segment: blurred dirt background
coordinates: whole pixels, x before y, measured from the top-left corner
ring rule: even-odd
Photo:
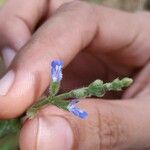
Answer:
[[[144,9],[148,9],[150,4],[150,0],[87,0],[89,1],[99,3],[103,5],[104,5],[117,8],[124,10],[131,11],[135,11]]]

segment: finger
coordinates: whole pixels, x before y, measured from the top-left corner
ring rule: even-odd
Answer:
[[[0,44],[3,49],[2,51],[2,55],[4,59],[5,65],[7,67],[10,65],[16,53],[15,51],[18,51],[23,45],[27,43],[27,42],[30,38],[32,33],[35,28],[35,27],[44,14],[44,10],[46,9],[46,1],[44,0],[39,1],[35,0],[28,1],[12,0],[8,0],[6,4],[1,10],[0,19],[0,32],[1,42]],[[7,21],[6,19],[7,17]]]
[[[95,149],[93,150],[106,149],[115,149],[119,150],[126,149],[144,149],[150,146],[149,142],[150,138],[149,132],[149,128],[150,118],[149,120],[150,111],[149,109],[150,105],[148,101],[144,103],[140,101],[110,101],[88,100],[80,103],[80,107],[84,108],[84,110],[88,111],[89,115],[87,120],[82,120],[75,117],[71,114],[67,112],[61,110],[53,106],[50,106],[43,110],[41,112],[35,119],[27,121],[24,126],[22,130],[20,138],[20,142],[21,150],[29,149],[40,149],[38,150],[47,149],[55,149],[59,150],[64,149],[68,150],[72,149],[79,150],[88,150]]]
[[[149,95],[150,92],[149,91],[150,82],[149,81],[150,67],[150,63],[146,63],[148,64],[144,66],[146,67],[143,68],[135,79],[134,84],[124,93],[123,98],[131,98],[147,95]]]
[[[127,67],[132,69],[135,68],[140,67],[145,65],[149,59],[150,58],[149,43],[147,40],[150,29],[149,26],[150,22],[149,22],[148,18],[150,15],[150,13],[142,12],[135,13],[129,14],[131,13],[122,12],[108,8],[99,8],[97,14],[102,14],[97,16],[99,21],[98,23],[99,31],[95,38],[89,47],[90,50],[94,53],[99,54],[103,52],[107,57],[107,58],[111,60],[107,61],[111,64],[118,64],[122,67]]]
[[[43,0],[41,1],[33,0],[29,2],[17,0],[13,1],[11,0],[6,3],[6,4],[1,11],[1,17],[0,15],[1,20],[0,27],[1,31],[0,34],[1,38],[5,41],[1,44],[3,48],[2,52],[2,56],[3,56],[6,68],[8,68],[16,54],[16,52],[15,51],[20,49],[23,45],[25,45],[30,38],[37,25],[40,20],[46,16],[49,16],[58,8],[64,3],[71,1],[72,0],[55,0],[49,1]],[[7,18],[7,20],[4,19]]]
[[[9,69],[8,73],[1,79],[0,86],[0,95],[6,95],[0,97],[1,101],[0,110],[0,117],[8,118],[9,117],[14,117],[20,114],[26,110],[45,90],[48,86],[50,81],[49,70],[50,70],[49,65],[50,62],[55,59],[60,59],[65,62],[65,66],[75,57],[78,52],[88,46],[95,39],[95,35],[99,34],[99,27],[97,23],[97,16],[95,16],[95,4],[94,6],[84,2],[77,1],[77,2],[70,3],[62,5],[53,16],[53,17],[40,27],[28,43],[18,54],[13,63]],[[125,29],[124,25],[125,27],[130,21],[134,21],[129,19],[129,21],[125,20],[124,24],[115,24],[121,29]],[[110,17],[113,11],[109,14],[107,9],[103,9],[103,14],[98,14],[101,15],[106,14]],[[112,43],[116,41],[116,38],[113,38],[117,33],[112,32]],[[118,20],[124,17],[123,13],[122,15],[118,12],[119,13]],[[123,40],[125,43],[130,41]],[[127,29],[123,32],[129,32]],[[104,39],[109,42],[109,37],[108,39]],[[103,20],[100,22],[105,23]],[[130,38],[131,41],[134,40]],[[118,42],[119,44],[119,37]],[[108,44],[112,45],[111,43]],[[15,102],[14,104],[13,99]],[[126,13],[125,16],[126,19]]]
[[[1,16],[0,14],[1,21],[0,23],[1,35],[3,38],[3,44],[7,46],[9,46],[8,45],[17,50],[21,48],[29,39],[35,28],[41,19],[49,15],[46,13],[50,13],[48,11],[52,12],[54,11],[64,3],[67,2],[72,1],[70,0],[53,0],[49,2],[50,1],[42,0],[39,1],[35,0],[28,1],[22,0],[24,1],[16,0],[9,0],[1,10]],[[7,19],[7,20],[4,19],[8,18]]]
[[[78,8],[77,12],[83,17],[77,18],[76,22],[70,24],[70,19],[71,21],[72,16],[76,17],[76,11],[72,10],[72,4],[67,4],[64,9],[60,9],[60,11],[46,23],[35,33],[33,37],[30,41],[18,54],[13,64],[9,69],[9,70],[6,74],[1,80],[0,84],[1,106],[0,117],[14,117],[25,111],[33,102],[38,97],[42,94],[47,87],[50,81],[49,72],[50,68],[49,63],[54,59],[58,59],[65,60],[65,64],[69,63],[74,57],[77,54],[79,50],[86,46],[87,43],[90,42],[94,35],[96,30],[95,24],[94,22],[86,26],[89,21],[88,15],[83,21],[83,19],[91,8],[90,8],[88,4],[81,5],[77,2],[78,3],[73,4],[73,8]],[[88,38],[84,41],[82,36],[85,31]],[[9,105],[10,100],[14,99],[15,103]],[[72,26],[73,30],[68,28]],[[69,12],[65,11],[70,8]],[[77,24],[79,21],[81,25]],[[91,19],[93,20],[93,16]],[[25,98],[28,97],[28,99]]]
[[[41,18],[44,14],[44,10],[46,9],[46,4],[45,0],[38,1],[36,0],[31,0],[30,2],[17,0],[9,0],[3,8],[2,8],[0,16],[1,19],[0,24],[0,34],[2,38],[3,36],[3,41],[0,43],[3,44],[5,46],[10,46],[16,50],[20,49],[24,44],[28,41],[31,34],[35,28],[35,27]],[[7,21],[6,19],[7,17]]]

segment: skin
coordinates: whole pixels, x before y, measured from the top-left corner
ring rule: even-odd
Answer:
[[[14,84],[5,97],[0,95],[0,118],[14,118],[21,114],[42,95],[48,86],[50,81],[49,72],[50,69],[49,62],[55,59],[60,59],[65,62],[64,81],[62,91],[66,90],[87,84],[97,78],[103,79],[105,81],[109,81],[117,77],[130,76],[134,78],[134,83],[125,93],[119,95],[111,94],[106,97],[110,100],[92,99],[86,99],[78,104],[80,107],[88,111],[89,115],[87,120],[82,120],[65,111],[59,109],[54,106],[49,106],[42,110],[40,112],[36,118],[25,122],[20,135],[20,146],[22,150],[46,150],[50,149],[57,150],[65,150],[69,149],[82,150],[107,150],[112,149],[116,150],[129,149],[141,150],[150,148],[150,135],[149,131],[150,117],[150,101],[149,103],[150,89],[149,77],[150,71],[150,46],[149,42],[150,28],[150,13],[144,12],[128,13],[113,9],[91,4],[81,1],[75,1],[73,2],[57,0],[32,0],[28,1],[24,0],[9,0],[1,10],[0,15],[0,26],[1,48],[8,46],[16,51],[16,56],[7,71],[13,69],[16,75]],[[31,74],[32,80],[27,79],[27,74]]]

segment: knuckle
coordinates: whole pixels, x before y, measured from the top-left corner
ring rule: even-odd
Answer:
[[[127,125],[123,123],[123,120],[119,117],[118,117],[113,113],[115,112],[111,112],[105,113],[105,114],[99,111],[97,113],[98,117],[97,128],[99,129],[98,133],[99,141],[99,149],[102,150],[108,149],[106,150],[118,149],[118,148],[121,144],[127,140],[128,136],[127,129]]]

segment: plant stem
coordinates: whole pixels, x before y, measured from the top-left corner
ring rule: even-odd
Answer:
[[[72,91],[69,92],[65,93],[55,96],[57,97],[54,98],[59,99],[68,99],[73,98]]]
[[[30,118],[34,117],[38,110],[49,104],[51,104],[55,105],[60,108],[67,110],[67,107],[69,103],[70,102],[65,100],[70,99],[76,99],[85,98],[93,96],[100,97],[104,96],[107,91],[118,91],[122,90],[122,88],[130,86],[132,84],[133,80],[129,78],[123,78],[122,80],[116,79],[111,82],[105,83],[104,83],[100,80],[96,80],[93,82],[87,87],[85,87],[73,90],[69,92],[65,93],[55,96],[49,96],[39,101],[30,108],[27,112],[27,116]]]
[[[47,104],[51,104],[55,105],[60,108],[67,110],[67,106],[69,103],[69,102],[62,99],[62,97],[66,97],[65,96],[61,96],[61,94],[59,98],[59,96],[55,97],[51,97],[51,96],[44,98],[43,99],[39,101],[30,108],[29,109],[27,112],[27,114],[28,118],[32,118],[37,114],[38,110],[39,110],[45,106],[49,105]],[[68,94],[67,92],[66,95]]]

